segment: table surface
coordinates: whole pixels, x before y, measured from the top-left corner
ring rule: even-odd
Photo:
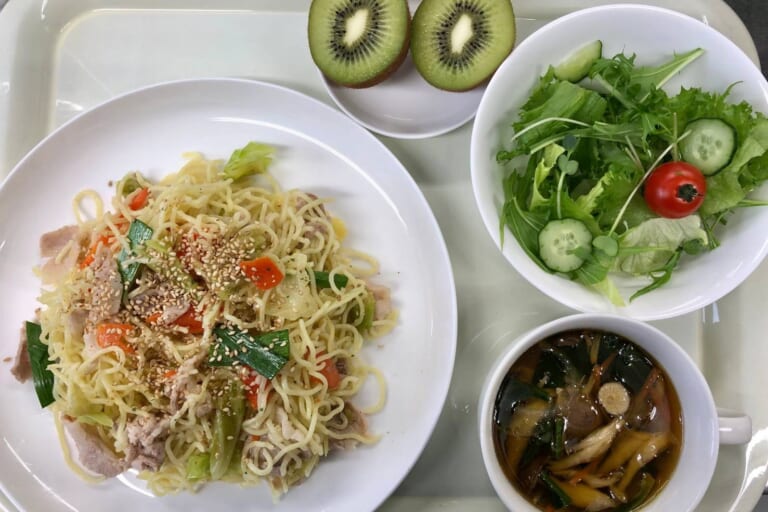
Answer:
[[[754,41],[760,58],[762,68],[767,76],[768,66],[768,26],[765,22],[768,18],[768,0],[725,0],[743,21]],[[755,512],[768,512],[768,495],[765,495],[755,508]],[[0,0],[0,10],[6,4],[8,0]]]

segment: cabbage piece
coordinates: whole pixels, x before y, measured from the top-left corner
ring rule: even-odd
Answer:
[[[692,215],[678,219],[656,218],[647,220],[635,227],[628,230],[619,238],[620,246],[619,255],[616,262],[616,267],[622,271],[632,274],[645,274],[661,269],[675,252],[685,243],[691,241],[700,241],[705,247],[708,242],[708,235],[702,228],[701,218],[697,215]]]
[[[222,171],[223,177],[235,180],[248,176],[265,172],[272,161],[273,147],[265,144],[250,141],[247,145],[234,151]]]
[[[288,320],[294,320],[311,317],[319,307],[310,289],[309,274],[305,272],[301,272],[296,274],[287,274],[283,280],[274,290],[269,299],[269,310],[272,315],[284,318]]]

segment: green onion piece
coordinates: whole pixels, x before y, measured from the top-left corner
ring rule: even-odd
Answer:
[[[314,271],[314,276],[315,282],[318,288],[331,288],[330,278],[330,274],[328,272],[320,271]],[[343,274],[335,274],[333,280],[336,287],[340,289],[345,287],[348,283],[348,277]]]
[[[120,263],[119,267],[123,282],[123,286],[126,291],[132,286],[140,269],[141,263],[135,262],[125,266],[122,263],[131,256],[135,255],[137,249],[153,236],[153,229],[140,220],[136,219],[131,222],[127,235],[130,245],[130,251],[122,250],[118,258]]]
[[[212,366],[231,366],[236,360],[250,367],[268,379],[272,379],[288,361],[290,350],[288,330],[268,332],[255,337],[246,332],[226,327],[219,326],[214,329],[214,334],[218,342],[212,348],[208,364]]]
[[[52,372],[47,368],[51,363],[48,352],[48,346],[42,342],[40,338],[42,331],[40,324],[26,321],[25,326],[25,330],[28,354],[30,359],[33,381],[36,393],[41,406],[43,409],[55,401],[53,394],[54,377]]]
[[[557,509],[564,508],[571,504],[571,499],[565,491],[559,487],[559,485],[552,479],[547,471],[542,471],[539,476],[541,480],[545,485],[554,499],[555,503],[553,503]]]
[[[186,478],[190,480],[199,480],[209,476],[210,466],[210,453],[196,453],[189,457],[186,466]]]
[[[564,452],[564,435],[565,419],[561,416],[557,416],[554,420],[553,425],[552,450],[555,459],[561,458]]]
[[[244,415],[245,407],[242,386],[238,379],[230,379],[224,389],[222,396],[217,396],[214,403],[215,410],[210,455],[210,473],[212,481],[221,479],[226,473],[235,451],[237,444]]]
[[[272,155],[274,152],[274,148],[265,144],[254,142],[250,142],[245,147],[235,150],[226,164],[221,173],[224,178],[229,178],[236,180],[250,175],[264,173],[272,161]]]

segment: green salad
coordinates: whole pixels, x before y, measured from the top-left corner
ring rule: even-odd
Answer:
[[[617,305],[625,304],[610,276],[613,271],[649,278],[628,300],[634,299],[667,283],[683,256],[717,249],[717,227],[725,225],[735,209],[768,204],[746,197],[768,178],[768,118],[745,102],[732,103],[727,100],[734,84],[724,91],[714,92],[685,87],[672,97],[660,87],[705,52],[697,48],[653,67],[635,65],[635,56],[620,54],[603,59],[601,42],[597,41],[580,49],[542,76],[519,112],[510,146],[497,153],[497,160],[512,168],[503,182],[505,201],[500,222],[508,227],[526,253],[543,269],[596,289]]]

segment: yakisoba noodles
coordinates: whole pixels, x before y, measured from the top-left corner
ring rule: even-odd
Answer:
[[[366,427],[366,415],[384,407],[386,386],[380,373],[360,360],[364,341],[390,331],[397,317],[389,302],[389,289],[369,280],[379,272],[375,258],[344,247],[345,225],[327,211],[323,199],[299,190],[284,191],[266,171],[272,148],[252,142],[224,164],[192,154],[181,170],[154,184],[135,172],[118,181],[110,209],[104,207],[98,194],[85,190],[74,199],[78,224],[42,236],[41,252],[50,258],[40,270],[45,287],[38,313],[39,339],[34,324],[27,324],[26,339],[38,396],[44,405],[45,367],[35,349],[46,346],[52,383],[51,404],[66,457],[72,468],[86,478],[110,477],[134,467],[156,495],[197,489],[202,483],[218,479],[247,484],[267,481],[276,496],[303,480],[330,451],[377,441]],[[371,374],[380,389],[378,402],[361,411],[350,403]],[[67,433],[77,445],[79,463],[73,462],[65,442]],[[15,372],[20,374],[28,350],[21,349]],[[80,211],[90,202],[91,221]]]

